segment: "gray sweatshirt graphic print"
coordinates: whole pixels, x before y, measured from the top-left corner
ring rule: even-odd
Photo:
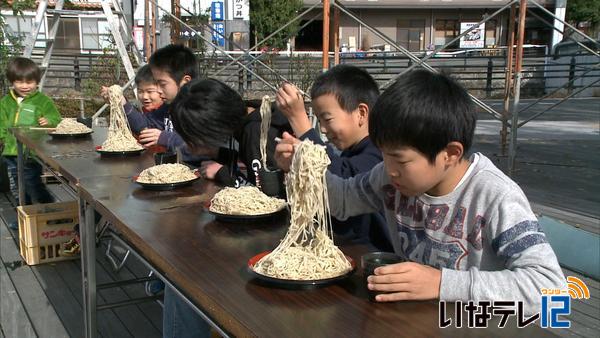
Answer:
[[[566,282],[556,258],[524,194],[518,185],[500,171],[487,157],[479,153],[471,156],[471,167],[459,184],[451,193],[443,196],[420,195],[412,197],[404,196],[393,187],[382,163],[373,168],[370,172],[345,180],[328,173],[327,182],[332,216],[341,219],[356,215],[384,210],[388,229],[396,253],[412,261],[442,269],[440,299],[447,301],[515,300],[524,302],[528,313],[539,312],[541,299],[540,288],[566,288]]]

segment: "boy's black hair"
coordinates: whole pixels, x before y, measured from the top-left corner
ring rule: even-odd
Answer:
[[[138,86],[142,83],[146,83],[155,84],[156,82],[151,71],[151,70],[150,66],[146,64],[138,69],[134,79],[136,86]]]
[[[256,109],[260,109],[260,107],[262,104],[262,99],[249,99],[244,101],[247,107]]]
[[[181,45],[170,44],[155,51],[150,57],[149,62],[150,67],[167,72],[176,83],[179,84],[185,75],[188,75],[193,79],[198,77],[198,65],[196,57],[190,49]]]
[[[29,81],[33,80],[39,83],[41,79],[41,72],[38,66],[30,59],[22,57],[15,57],[8,63],[6,72],[6,76],[9,82],[12,83],[18,80],[24,80]]]
[[[226,142],[241,125],[246,113],[246,106],[238,93],[222,82],[214,79],[207,78],[193,80],[181,87],[180,91],[170,105],[170,112],[174,128],[178,132],[185,142],[193,147],[212,146],[219,146]]]
[[[313,101],[320,96],[328,94],[333,94],[336,98],[338,103],[342,109],[349,113],[355,110],[360,103],[365,103],[370,109],[376,101],[379,94],[379,90],[377,85],[373,78],[364,70],[354,66],[348,65],[339,65],[318,76],[312,86],[310,94]]]
[[[427,157],[430,163],[434,163],[436,155],[441,151],[451,142],[456,141],[463,144],[465,157],[472,143],[476,121],[476,113],[473,103],[466,90],[449,76],[441,74],[435,74],[425,70],[417,70],[400,77],[393,85],[383,92],[372,109],[369,118],[369,132],[371,140],[380,148],[391,148],[403,146],[409,146],[415,148]]]

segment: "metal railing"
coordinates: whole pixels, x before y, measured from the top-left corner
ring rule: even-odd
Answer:
[[[485,56],[483,49],[479,56],[465,54],[447,58],[431,59],[430,65],[454,76],[469,90],[474,91],[474,95],[479,98],[495,98],[504,87],[506,60],[503,55]],[[553,55],[533,54],[534,56],[524,58],[523,65],[524,78],[529,82],[525,88],[529,92],[523,94],[529,97],[539,97],[559,87],[560,81],[549,82],[552,78],[565,82],[573,82],[580,74],[582,79],[598,78],[598,71],[593,69],[597,63],[581,58],[592,54],[577,54],[563,55],[555,59]],[[60,95],[60,90],[74,89],[79,92],[86,80],[104,84],[110,84],[110,80],[114,78],[115,68],[96,64],[99,56],[90,54],[68,55],[56,55],[52,62],[46,90]],[[370,52],[363,56],[350,53],[340,58],[340,63],[355,65],[368,71],[381,86],[395,77],[398,73],[410,68],[413,64],[412,60],[393,52]],[[262,82],[238,67],[220,67],[231,59],[221,55],[200,56],[200,62],[212,65],[204,75],[219,79],[238,89],[243,94],[249,91],[264,88]],[[293,81],[304,71],[320,72],[321,52],[295,53],[292,57],[282,53],[278,55],[271,55],[271,67],[278,73]],[[570,93],[585,85],[573,83],[565,89],[565,93]],[[263,78],[270,78],[263,74]]]
[[[523,108],[519,107],[520,97],[546,97],[552,95],[562,95],[565,99],[578,95],[594,93],[598,86],[599,44],[533,0],[508,0],[499,9],[479,22],[482,23],[504,12],[510,7],[510,27],[519,27],[509,32],[509,45],[515,44],[517,48],[501,48],[465,51],[452,51],[446,49],[468,32],[468,30],[431,52],[411,52],[377,29],[369,25],[338,1],[327,1],[331,6],[380,38],[397,51],[390,52],[365,52],[343,53],[339,62],[354,64],[367,70],[384,88],[396,78],[414,67],[421,67],[435,72],[442,71],[452,73],[470,92],[474,100],[482,109],[503,122],[502,148],[504,153],[507,131],[510,126],[509,170],[513,172],[516,153],[516,135],[518,127],[532,120],[519,121],[519,114],[533,105]],[[206,75],[218,78],[238,89],[242,95],[255,95],[258,91],[274,92],[282,80],[295,82],[296,76],[302,72],[289,66],[292,61],[302,60],[304,69],[309,74],[319,74],[319,60],[330,58],[322,54],[271,55],[252,51],[256,46],[237,54],[225,51],[200,34],[196,34],[217,51],[210,58],[210,67],[205,69]],[[545,46],[537,50],[524,45],[524,26],[526,14],[531,14],[545,24],[562,33],[567,30],[584,38],[586,43],[575,42],[584,53],[556,57],[549,54]],[[504,110],[499,112],[485,104],[481,99],[498,97],[504,95],[505,103]],[[566,29],[560,30],[528,8],[527,3],[564,25]],[[80,63],[77,71],[73,70],[73,81],[82,81],[89,73],[87,68]],[[323,6],[318,3],[296,16],[292,21],[297,21],[318,5]],[[198,33],[172,14],[165,12],[181,24]],[[205,29],[214,31],[208,24]],[[586,55],[593,59],[583,59]]]

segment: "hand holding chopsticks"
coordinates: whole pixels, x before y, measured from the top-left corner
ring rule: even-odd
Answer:
[[[280,168],[285,172],[288,172],[290,167],[292,158],[296,147],[294,146],[301,142],[300,141],[288,133],[284,132],[281,139],[277,138],[274,140],[278,143],[275,150],[275,159],[278,166]]]

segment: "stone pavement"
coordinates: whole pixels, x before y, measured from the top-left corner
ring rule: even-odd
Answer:
[[[533,204],[544,210],[551,210],[552,216],[564,222],[594,233],[600,234],[600,97],[589,99],[572,99],[556,107],[519,128],[517,135],[516,169],[513,179],[519,184]],[[507,157],[501,153],[499,132],[502,124],[486,113],[481,112],[479,116],[473,150],[482,152],[496,163],[499,168],[506,172],[508,167]],[[546,108],[559,101],[555,99],[548,99],[520,114],[520,121]],[[497,110],[501,111],[502,103],[498,100],[486,102]],[[523,100],[520,107],[528,105],[532,100]]]

